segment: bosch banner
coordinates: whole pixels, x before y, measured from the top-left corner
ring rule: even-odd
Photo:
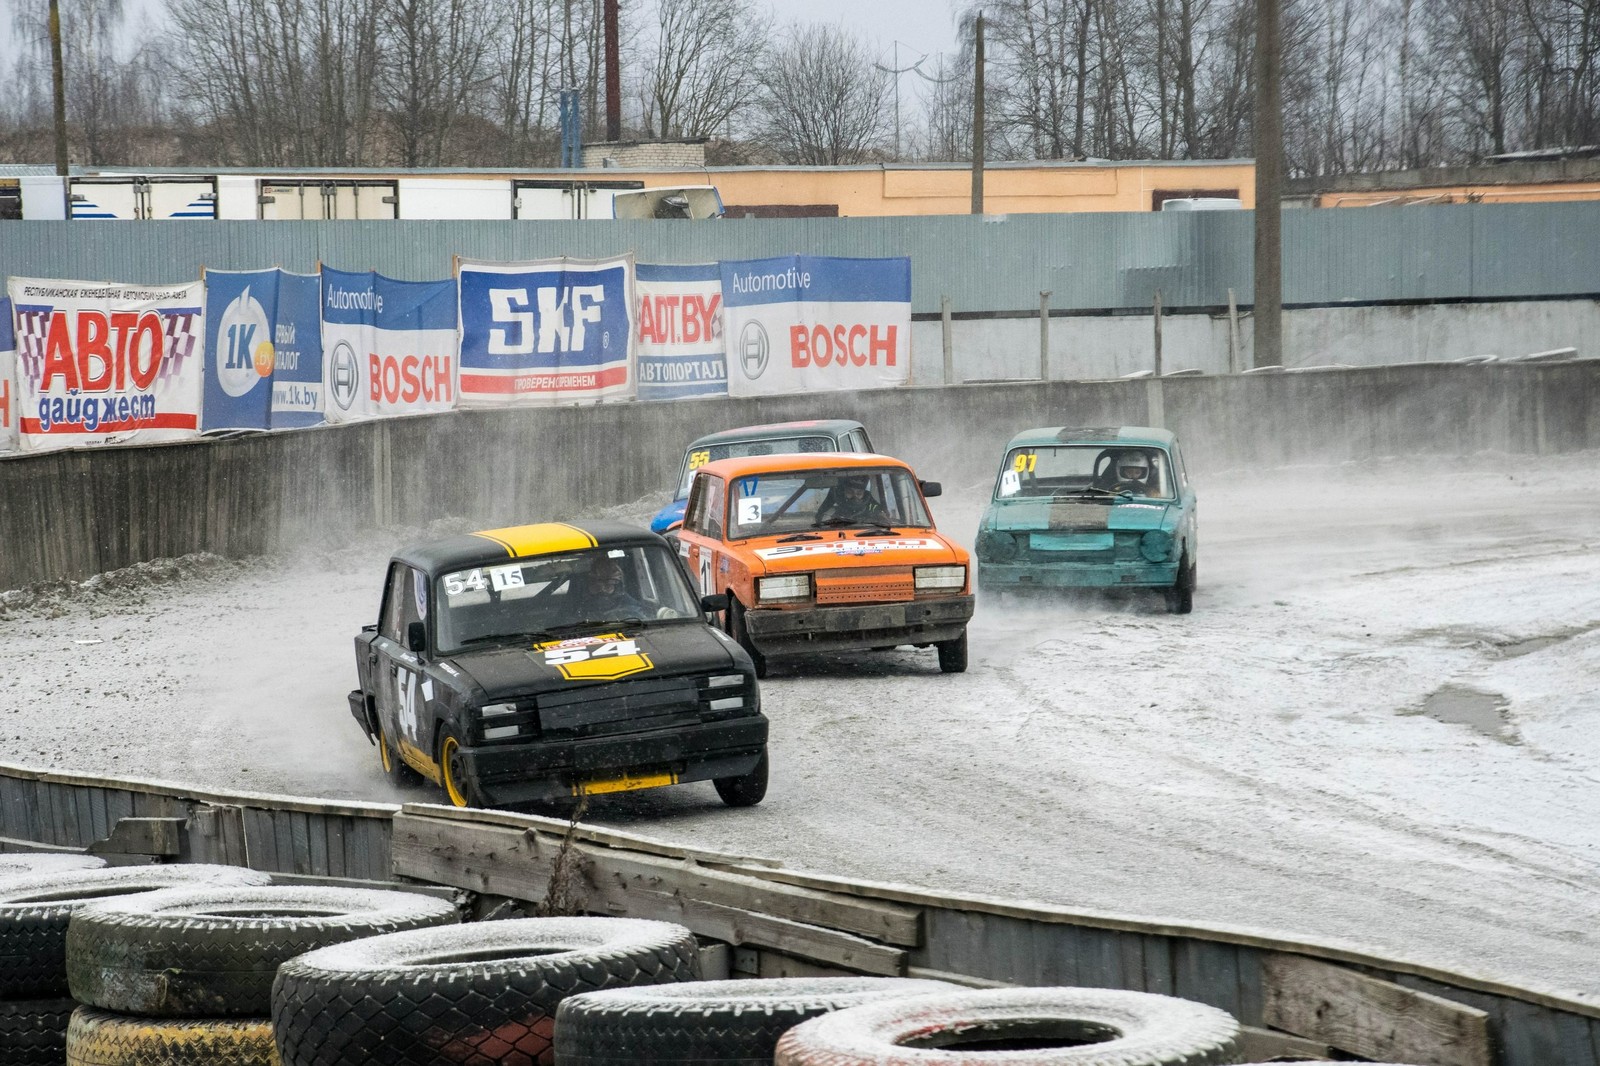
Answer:
[[[689,265],[660,265],[638,264],[636,271],[639,302],[637,349],[638,399],[643,400],[664,400],[727,395],[727,374],[722,323],[720,272],[716,263]]]
[[[796,256],[752,261],[725,261],[720,264],[730,396],[748,396],[902,386],[909,382],[911,330],[910,258],[858,259]]]
[[[0,453],[15,450],[18,446],[16,399],[16,359],[11,302],[9,297],[0,297]]]
[[[207,430],[288,428],[320,423],[322,378],[317,275],[293,275],[275,268],[251,272],[206,271],[204,275],[206,298],[206,367],[202,429]]]
[[[181,285],[138,286],[86,281],[9,278],[8,289],[14,308],[17,356],[17,416],[22,450],[38,451],[101,444],[142,444],[191,438],[198,434],[203,378],[203,284],[198,281]]]
[[[461,399],[464,406],[499,406],[633,398],[636,388],[633,374],[635,285],[632,255],[592,261],[557,259],[518,263],[460,262],[458,271],[461,350]]]
[[[372,272],[353,273],[322,268],[322,328],[324,411],[327,422],[338,423],[376,417],[445,411],[455,407],[457,343],[455,328],[455,289],[453,281],[421,282],[397,281]]]

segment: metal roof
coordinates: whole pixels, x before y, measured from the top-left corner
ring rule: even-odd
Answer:
[[[649,543],[664,544],[657,535],[641,527],[609,521],[580,523],[540,523],[458,535],[406,547],[394,555],[394,559],[433,575],[461,568],[505,563],[509,560],[604,547]]]
[[[845,419],[815,419],[747,426],[714,432],[695,439],[688,447],[759,440],[774,437],[786,437],[805,432],[820,433],[836,437],[864,427],[861,422]]]
[[[1124,426],[1120,427],[1054,427],[1029,429],[1016,434],[1007,445],[1007,450],[1018,447],[1064,444],[1137,444],[1170,447],[1177,439],[1172,432],[1160,428],[1141,426]]]

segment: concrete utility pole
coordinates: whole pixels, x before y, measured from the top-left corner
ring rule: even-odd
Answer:
[[[1281,43],[1278,0],[1256,0],[1257,24],[1255,64],[1256,89],[1253,122],[1255,142],[1253,366],[1280,365],[1283,361],[1282,344],[1281,211],[1284,183],[1281,89]]]
[[[982,215],[984,194],[983,190],[985,150],[984,119],[984,18],[981,10],[975,20],[975,52],[971,197],[971,214]]]
[[[619,38],[619,0],[604,0],[604,37],[606,92],[606,140],[614,142],[621,140],[621,104]]]
[[[48,12],[48,29],[50,40],[52,64],[52,85],[54,100],[54,125],[56,174],[65,178],[69,171],[64,82],[64,67],[60,21],[59,0],[50,0]]]

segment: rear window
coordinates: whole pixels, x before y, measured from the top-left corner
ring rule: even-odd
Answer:
[[[694,470],[708,463],[727,458],[740,458],[785,453],[826,453],[840,450],[830,436],[808,434],[727,442],[688,448],[686,453],[675,498],[687,498]]]

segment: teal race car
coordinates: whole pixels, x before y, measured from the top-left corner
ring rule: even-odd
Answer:
[[[1019,433],[1009,443],[975,540],[976,574],[980,594],[1029,589],[1086,589],[1143,588],[1162,590],[1170,612],[1190,613],[1197,580],[1197,501],[1175,435],[1163,429],[1127,426],[1118,428],[1038,428]]]

